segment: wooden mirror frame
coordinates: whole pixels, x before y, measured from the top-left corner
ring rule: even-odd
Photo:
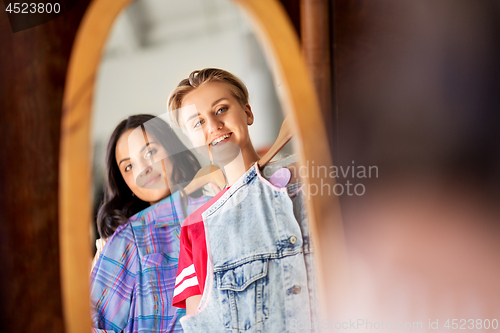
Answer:
[[[77,34],[71,55],[64,93],[61,136],[59,197],[61,286],[63,298],[63,309],[66,332],[88,332],[91,326],[89,311],[90,228],[92,216],[91,191],[91,123],[92,101],[96,76],[105,44],[115,19],[133,0],[99,0],[91,3],[85,14]],[[306,165],[305,161],[314,161],[316,165],[332,166],[325,129],[314,87],[302,56],[298,38],[288,17],[278,0],[231,0],[239,5],[252,21],[260,43],[266,45],[267,53],[283,108],[293,119],[295,131],[294,147],[300,156],[301,165]],[[332,283],[342,271],[345,252],[343,230],[337,196],[318,195],[307,201],[308,214],[314,242],[316,266],[322,309],[329,308],[335,293]],[[333,189],[334,179],[324,179],[320,186],[320,178],[305,178],[305,189],[315,185],[320,189],[322,184],[329,184]]]

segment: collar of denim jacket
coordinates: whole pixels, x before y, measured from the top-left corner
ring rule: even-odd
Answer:
[[[218,209],[237,191],[243,186],[244,186],[249,182],[255,177],[257,176],[258,172],[258,164],[256,161],[255,164],[240,177],[235,183],[231,185],[225,193],[202,214],[203,220],[208,216],[209,216]]]

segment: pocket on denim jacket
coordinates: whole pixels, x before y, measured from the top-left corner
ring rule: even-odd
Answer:
[[[269,313],[268,306],[268,292],[267,288],[268,282],[268,260],[255,260],[243,264],[233,268],[221,271],[215,273],[217,286],[220,296],[219,298],[222,312],[222,316],[223,322],[226,328],[242,330],[248,330],[254,325],[267,319]]]

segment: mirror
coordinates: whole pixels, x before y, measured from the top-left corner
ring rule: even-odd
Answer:
[[[60,231],[61,281],[66,332],[87,332],[90,325],[88,314],[88,279],[90,250],[89,241],[89,226],[93,221],[91,206],[91,126],[92,100],[97,98],[95,90],[97,73],[107,41],[116,17],[130,4],[131,0],[103,0],[91,4],[84,17],[72,50],[64,96],[61,137],[60,176]],[[298,39],[286,14],[278,1],[234,0],[246,17],[250,19],[260,45],[266,45],[266,57],[271,66],[272,77],[284,112],[292,117],[295,136],[295,149],[299,155],[301,164],[305,165],[306,160],[314,161],[320,165],[332,165],[317,99],[312,83],[300,53]],[[317,196],[308,200],[308,215],[316,247],[318,279],[321,296],[325,299],[335,300],[335,285],[331,283],[325,289],[325,276],[334,281],[339,274],[343,251],[343,232],[337,200],[324,196]],[[305,180],[305,186],[321,186],[319,179],[309,178]],[[240,74],[237,69],[220,66]],[[139,35],[137,41],[147,40]],[[146,110],[134,110],[135,114]],[[183,73],[176,81],[187,74]],[[334,183],[330,178],[325,181]]]

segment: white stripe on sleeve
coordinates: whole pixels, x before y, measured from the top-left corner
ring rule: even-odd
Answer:
[[[190,287],[198,285],[198,281],[196,276],[193,277],[188,279],[187,279],[180,284],[179,286],[175,287],[174,292],[174,297],[178,295],[184,291],[186,289]]]
[[[181,273],[177,276],[175,281],[175,285],[179,284],[185,277],[194,273],[195,273],[195,271],[194,264],[191,264],[191,265],[183,269]]]

